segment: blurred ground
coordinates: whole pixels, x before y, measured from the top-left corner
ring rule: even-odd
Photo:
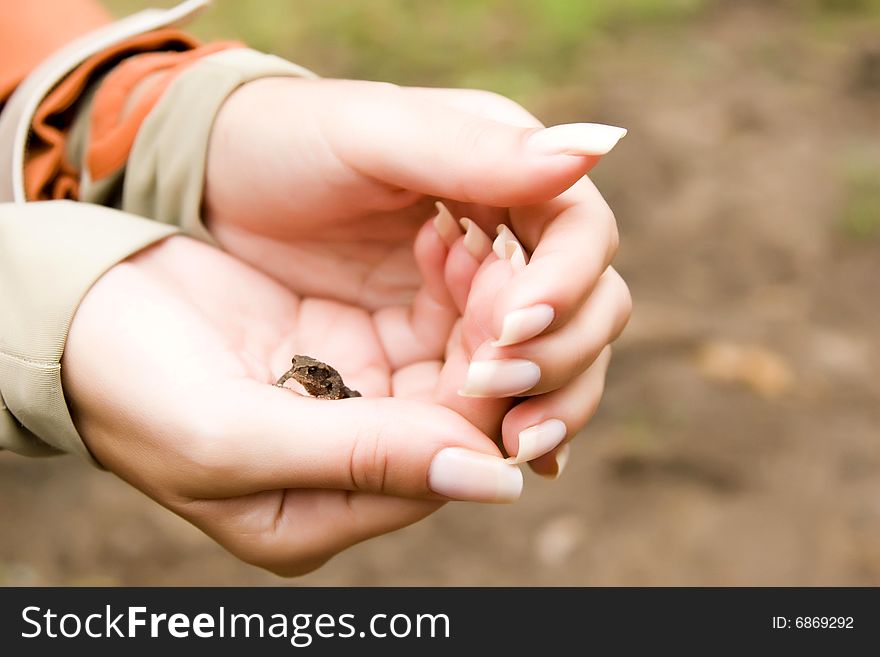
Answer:
[[[484,86],[514,96],[548,123],[589,119],[627,126],[631,132],[593,176],[617,213],[623,237],[618,266],[632,287],[636,308],[630,328],[618,344],[603,408],[574,446],[568,471],[553,484],[527,475],[524,499],[509,508],[451,504],[424,523],[354,548],[295,584],[376,585],[831,585],[880,584],[880,46],[880,5],[873,0],[545,2],[285,2],[237,3],[221,0],[199,29],[201,34],[237,36],[330,75],[381,78],[409,84]],[[235,561],[200,533],[117,480],[69,458],[32,461],[3,453],[0,460],[0,584],[284,584],[283,580]],[[122,12],[140,3],[117,0],[110,5]]]

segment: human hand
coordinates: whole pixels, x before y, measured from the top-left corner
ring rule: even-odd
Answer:
[[[433,398],[461,413],[490,436],[502,434],[509,454],[539,459],[532,466],[543,474],[559,474],[558,452],[541,456],[586,423],[600,397],[611,343],[629,316],[630,298],[625,285],[609,265],[617,249],[617,231],[612,213],[585,174],[625,132],[615,127],[578,124],[547,129],[517,104],[496,95],[472,90],[412,89],[377,83],[330,80],[268,79],[246,85],[229,98],[217,118],[209,152],[205,202],[208,226],[221,245],[301,293],[338,299],[372,311],[377,337],[391,363],[400,370],[443,366]],[[443,198],[456,216],[472,218],[470,244],[478,243],[477,230],[494,234],[495,225],[509,225],[532,256],[531,265],[515,275],[508,265],[490,263],[469,292],[484,253],[472,257],[461,244],[453,248],[420,227],[433,211],[434,198]],[[503,348],[490,345],[505,331],[505,318],[515,311],[511,321],[538,327]],[[522,435],[529,448],[520,453],[521,432],[552,417],[560,421]],[[478,400],[457,395],[463,384],[471,393],[501,398]],[[513,409],[512,394],[533,396]],[[468,307],[460,334],[453,327]],[[506,367],[498,360],[524,361]],[[454,224],[445,234],[454,243]],[[522,312],[535,307],[530,320]],[[426,264],[419,273],[415,258]]]
[[[501,224],[494,242],[471,219],[461,219],[468,232],[462,236],[449,212],[442,212],[437,221],[448,246],[445,277],[449,292],[464,315],[447,348],[448,360],[442,372],[437,400],[492,433],[500,416],[503,445],[516,463],[528,462],[534,472],[554,479],[560,475],[568,459],[568,442],[588,421],[598,408],[610,359],[610,345],[622,332],[631,312],[631,300],[627,286],[613,268],[608,266],[592,288],[587,287],[603,255],[581,248],[582,262],[576,263],[577,249],[566,258],[566,244],[581,244],[585,227],[576,214],[601,205],[594,187],[585,178],[549,204],[510,210],[511,224],[527,228],[541,223],[541,212],[549,212],[540,240],[529,239],[524,246],[506,224]],[[454,385],[463,381],[462,389],[452,395]]]
[[[399,376],[376,338],[367,311],[338,301],[304,298],[226,254],[185,237],[171,237],[112,268],[90,289],[73,318],[62,362],[63,384],[74,422],[95,458],[104,466],[207,533],[240,558],[287,576],[307,572],[355,542],[410,524],[437,509],[445,500],[510,501],[519,496],[523,479],[517,467],[504,462],[490,438],[452,410],[417,398],[436,385],[437,372],[426,368]],[[364,393],[362,398],[329,401],[305,397],[271,385],[287,369],[293,353],[310,354],[339,368],[348,384]]]

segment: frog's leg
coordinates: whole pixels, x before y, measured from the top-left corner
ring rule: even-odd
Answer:
[[[275,386],[279,387],[283,387],[287,380],[293,377],[294,373],[294,367],[291,367],[288,371],[281,376],[275,384]]]

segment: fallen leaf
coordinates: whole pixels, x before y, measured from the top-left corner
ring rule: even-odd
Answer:
[[[723,341],[713,341],[704,344],[700,347],[697,357],[697,366],[702,375],[710,380],[745,385],[755,393],[766,398],[776,398],[786,393],[793,387],[794,375],[786,360],[779,354],[761,345]]]

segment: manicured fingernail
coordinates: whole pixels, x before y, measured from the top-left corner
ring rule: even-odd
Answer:
[[[506,243],[510,241],[517,242],[517,238],[516,237],[509,227],[504,224],[499,224],[496,228],[497,236],[492,245],[493,250],[499,259],[503,259],[506,257],[505,248]]]
[[[497,397],[514,396],[531,389],[539,382],[541,374],[538,365],[531,361],[523,359],[506,359],[502,360],[475,361],[470,363],[464,385],[458,394],[467,397]]]
[[[518,242],[514,241],[509,241],[505,243],[505,258],[511,261],[511,265],[516,272],[522,271],[526,266],[527,263],[524,250]]]
[[[438,212],[433,220],[433,224],[436,230],[447,246],[451,246],[462,233],[457,223],[449,211],[443,203],[438,201],[434,204]]]
[[[516,455],[512,459],[512,463],[524,463],[547,453],[559,445],[567,434],[567,427],[563,421],[553,418],[523,430],[518,435],[518,447]]]
[[[553,321],[555,314],[553,308],[547,304],[538,304],[529,307],[508,312],[503,321],[502,329],[499,339],[491,343],[493,347],[503,347],[521,343],[538,335],[546,329]]]
[[[466,249],[474,258],[481,262],[485,259],[492,250],[492,242],[486,233],[472,220],[468,218],[462,218],[460,222],[465,231],[465,236],[463,242]]]
[[[570,452],[570,445],[567,443],[558,448],[554,455],[557,467],[557,471],[553,474],[541,475],[551,480],[555,480],[559,478],[564,470],[569,460]]]
[[[592,123],[574,123],[554,126],[535,132],[528,140],[528,147],[539,154],[552,155],[562,154],[575,155],[603,155],[609,152],[626,133],[626,129],[609,125]]]
[[[498,457],[471,451],[463,448],[444,448],[434,456],[428,471],[428,486],[433,492],[453,499],[480,502],[513,502],[520,497],[523,485],[523,477],[519,468]]]

